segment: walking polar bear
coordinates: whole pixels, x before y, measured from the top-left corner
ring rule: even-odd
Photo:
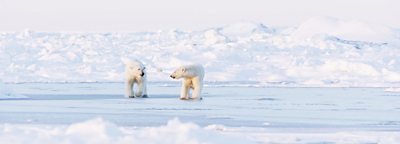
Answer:
[[[131,98],[140,97],[147,98],[147,75],[145,71],[145,67],[139,60],[123,58],[121,59],[125,65],[125,96]],[[134,84],[137,84],[137,89],[136,93],[134,93]]]
[[[182,66],[175,70],[170,76],[170,77],[174,79],[178,79],[183,78],[181,91],[180,98],[182,100],[188,100],[189,98],[189,89],[193,89],[191,99],[196,99],[201,100],[201,92],[203,87],[204,69],[201,65],[197,64],[193,65],[190,65]]]

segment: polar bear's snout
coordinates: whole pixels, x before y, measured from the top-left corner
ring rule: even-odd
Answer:
[[[143,77],[145,75],[145,71],[146,67],[143,67],[141,70],[140,76]]]

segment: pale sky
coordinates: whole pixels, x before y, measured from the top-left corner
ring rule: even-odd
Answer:
[[[328,16],[346,20],[358,20],[385,25],[396,28],[400,28],[400,0],[0,0],[0,32],[19,31],[30,29],[36,31],[86,32],[127,32],[154,31],[162,29],[171,29],[175,28],[185,30],[197,30],[239,22],[259,22],[269,26],[295,26],[312,17]]]

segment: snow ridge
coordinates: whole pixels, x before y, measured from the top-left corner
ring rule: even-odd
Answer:
[[[303,132],[292,132],[288,133],[280,132],[267,132],[261,128],[248,128],[244,127],[238,128],[232,128],[221,125],[210,125],[202,128],[193,123],[185,123],[175,119],[169,120],[167,124],[159,127],[142,127],[138,128],[126,127],[121,127],[100,118],[96,118],[82,122],[74,123],[68,126],[58,125],[40,125],[18,124],[6,124],[0,125],[0,140],[5,143],[21,144],[30,143],[34,144],[49,143],[76,144],[94,143],[101,144],[120,144],[143,143],[155,144],[159,143],[170,144],[179,144],[183,143],[194,144],[210,143],[221,144],[225,143],[240,144],[244,143],[248,144],[255,143],[291,143],[295,144],[312,143],[352,143],[356,144],[375,143],[395,144],[399,142],[400,136],[399,132],[371,131],[332,132],[327,133]]]
[[[127,33],[71,33],[39,32],[29,31],[0,34],[0,78],[5,82],[121,82],[123,78],[123,65],[119,57],[132,57],[143,61],[149,68],[149,81],[170,81],[168,75],[172,70],[180,65],[188,63],[203,63],[206,70],[205,81],[253,81],[271,83],[281,82],[323,86],[389,86],[398,84],[400,80],[400,55],[398,31],[386,27],[354,21],[346,21],[330,18],[313,18],[297,27],[281,28],[273,28],[257,23],[238,23],[216,28],[207,29],[202,31],[163,30],[155,32]]]

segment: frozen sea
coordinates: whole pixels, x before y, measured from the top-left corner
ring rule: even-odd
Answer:
[[[158,128],[168,126],[175,119],[180,124],[192,123],[198,127],[219,132],[225,135],[236,135],[250,142],[265,143],[393,143],[400,142],[400,93],[384,91],[387,88],[345,88],[257,86],[256,84],[240,83],[207,83],[203,93],[203,101],[183,101],[178,99],[179,83],[162,83],[154,82],[149,84],[149,98],[124,98],[123,93],[123,83],[33,83],[5,84],[28,98],[4,99],[0,100],[1,107],[0,112],[0,129],[3,136],[7,135],[8,129],[14,129],[19,126],[25,126],[22,131],[26,131],[26,126],[51,126],[55,127],[73,125],[89,120],[98,119],[102,122],[111,123],[117,127],[130,128],[144,128],[149,127]],[[215,139],[211,139],[211,143],[221,143]],[[9,134],[17,137],[20,134]],[[174,141],[170,143],[180,143]]]
[[[175,29],[130,33],[97,33],[83,32],[77,33],[26,31],[0,33],[0,143],[42,144],[47,143],[73,144],[90,143],[102,144],[117,143],[123,144],[140,143],[153,144],[166,143],[176,144],[221,143],[240,143],[333,144],[400,144],[400,29],[354,20],[343,20],[327,17],[310,19],[296,26],[274,27],[255,22],[241,22],[195,31]],[[169,75],[179,66],[192,63],[201,63],[206,70],[205,81],[215,81],[206,83],[202,101],[179,101],[180,82],[170,80]],[[120,60],[124,58],[137,58],[147,67],[149,98],[140,98],[130,99],[123,97],[124,65]]]

